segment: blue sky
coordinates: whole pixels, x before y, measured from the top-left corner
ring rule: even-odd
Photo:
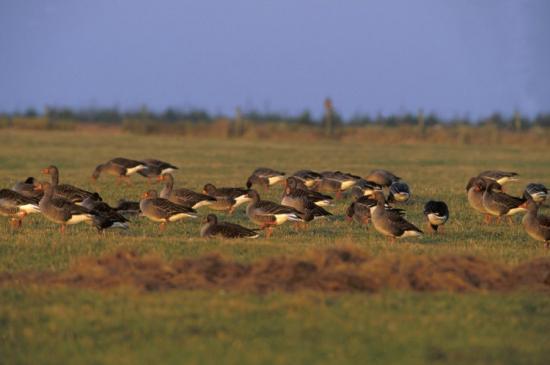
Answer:
[[[159,111],[167,107],[203,108],[216,113],[232,113],[238,104],[245,110],[254,109],[295,114],[307,109],[319,115],[324,97],[331,96],[337,109],[347,118],[356,113],[385,114],[424,110],[446,116],[469,116],[474,118],[496,112],[510,113],[516,109],[530,115],[550,111],[550,1],[541,0],[359,1],[287,0],[178,1],[102,0],[87,1],[55,0],[1,0],[0,5],[0,111],[24,110],[28,107],[42,108],[47,105],[79,107],[117,107],[121,109],[134,109],[144,104]]]

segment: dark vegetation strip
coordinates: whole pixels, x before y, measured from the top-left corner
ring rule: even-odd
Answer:
[[[422,292],[439,291],[461,292],[482,291],[535,290],[550,293],[550,258],[539,258],[513,267],[471,256],[449,255],[440,256],[404,255],[370,256],[365,252],[353,247],[312,251],[300,257],[282,256],[261,259],[248,264],[240,263],[217,254],[210,254],[199,258],[174,260],[169,262],[155,255],[140,256],[133,252],[122,251],[97,258],[86,257],[78,260],[65,272],[0,273],[0,286],[57,285],[82,288],[103,289],[125,286],[145,291],[182,290],[225,290],[262,293],[273,291],[288,291],[312,290],[328,292],[376,292],[389,289],[418,291]]]

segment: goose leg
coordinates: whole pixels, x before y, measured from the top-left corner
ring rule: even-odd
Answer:
[[[508,223],[510,226],[514,224],[512,223],[514,223],[512,218],[511,216],[507,216]]]
[[[65,234],[66,226],[65,224],[62,224],[60,228],[60,230],[61,234]]]
[[[546,240],[545,243],[545,247],[546,249],[550,249],[550,240]]]
[[[132,184],[132,183],[130,179],[130,177],[126,176],[124,178],[125,183],[126,181],[127,186],[131,186]]]
[[[228,214],[230,215],[233,215],[234,211],[234,207],[232,207],[228,210]]]
[[[269,226],[267,227],[266,238],[270,238],[272,234],[273,230],[273,227],[271,226]]]
[[[21,223],[22,223],[20,219],[15,218],[11,218],[10,220],[10,224],[13,229],[17,229],[21,227]]]
[[[165,231],[166,227],[166,222],[162,222],[161,224],[160,222],[160,231],[163,232]]]
[[[491,224],[492,219],[491,215],[487,214],[485,214],[484,222],[488,225]]]
[[[342,199],[342,191],[340,190],[338,190],[335,195],[336,199]]]

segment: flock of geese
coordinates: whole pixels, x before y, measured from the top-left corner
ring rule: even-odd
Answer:
[[[316,172],[309,170],[300,170],[290,175],[268,168],[257,168],[246,181],[246,187],[217,187],[210,183],[205,184],[201,193],[185,188],[175,188],[173,174],[179,168],[169,163],[155,159],[135,160],[118,157],[99,165],[93,170],[92,178],[94,182],[103,174],[115,175],[117,183],[131,184],[130,175],[138,173],[152,182],[153,178],[165,184],[161,191],[151,190],[144,192],[139,201],[120,200],[115,208],[107,204],[97,192],[91,192],[72,185],[59,183],[59,169],[52,165],[42,170],[43,174],[50,175],[50,182],[40,181],[32,177],[17,183],[10,189],[0,189],[0,215],[9,216],[11,225],[15,230],[21,227],[23,218],[28,214],[40,213],[49,220],[60,225],[63,234],[67,225],[88,222],[101,232],[110,228],[128,228],[131,217],[138,215],[159,223],[161,232],[165,230],[168,223],[188,218],[198,218],[197,209],[203,207],[232,214],[240,206],[246,204],[246,213],[251,222],[260,227],[252,229],[233,223],[219,221],[215,214],[208,214],[200,227],[200,236],[205,237],[220,236],[226,238],[257,238],[260,230],[265,230],[267,238],[271,236],[273,228],[287,222],[295,222],[297,228],[306,228],[308,222],[333,215],[325,208],[332,206],[333,195],[341,199],[345,191],[353,199],[346,211],[346,219],[366,226],[371,221],[375,230],[393,241],[398,238],[419,236],[424,232],[405,218],[405,210],[395,205],[408,201],[411,195],[409,186],[393,173],[382,169],[372,170],[366,178],[339,171]],[[549,195],[545,185],[530,183],[526,188],[522,197],[515,197],[503,192],[503,186],[512,181],[517,181],[517,173],[492,170],[485,171],[470,179],[466,187],[468,201],[472,208],[485,215],[485,221],[488,225],[494,216],[499,223],[502,217],[507,217],[512,222],[511,215],[524,212],[523,225],[529,236],[550,246],[550,218],[539,214],[539,208]],[[430,230],[435,233],[449,220],[449,210],[446,202],[430,200],[425,204],[423,212]],[[275,184],[284,184],[284,191],[280,203],[262,199],[255,186],[266,191]]]

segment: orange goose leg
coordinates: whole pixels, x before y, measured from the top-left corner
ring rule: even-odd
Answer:
[[[162,222],[161,224],[160,222],[160,231],[163,232],[165,231],[166,227],[166,222]]]
[[[62,224],[60,228],[60,230],[61,234],[65,234],[66,226],[65,224]]]
[[[512,218],[511,216],[507,216],[508,223],[510,226],[514,224],[512,223],[514,223]]]

